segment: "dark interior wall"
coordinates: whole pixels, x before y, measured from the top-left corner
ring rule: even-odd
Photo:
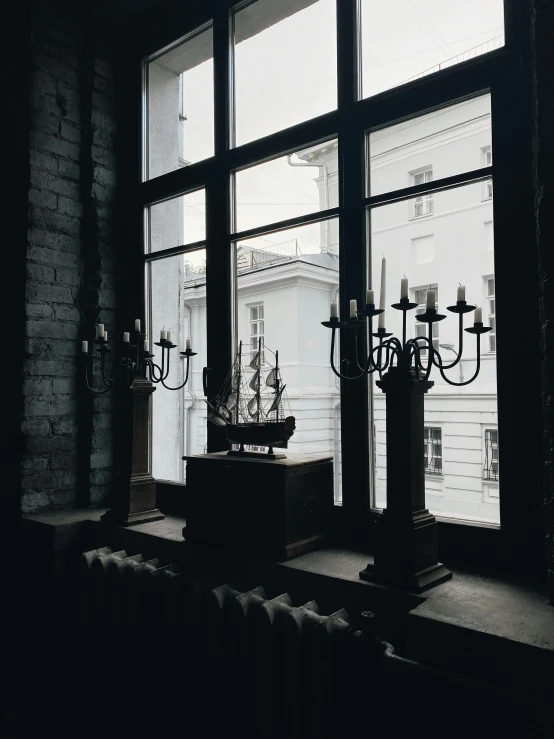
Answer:
[[[101,47],[97,30],[83,3],[74,15],[52,2],[31,3],[29,71],[28,222],[26,253],[25,317],[22,395],[23,454],[21,464],[21,507],[23,513],[100,502],[106,498],[112,477],[112,401],[109,395],[94,400],[84,390],[81,372],[81,340],[94,338],[94,322],[103,322],[113,336],[116,325],[116,296],[113,231],[114,201],[116,190],[114,87],[112,77],[113,60],[108,50]]]
[[[548,565],[548,584],[550,601],[554,604],[554,135],[554,87],[552,83],[552,72],[554,68],[554,6],[550,0],[530,0],[533,59],[533,171],[535,190],[535,217],[536,237],[539,259],[539,278],[540,289],[539,318],[541,326],[543,429],[543,485],[545,524],[547,533],[545,542]]]

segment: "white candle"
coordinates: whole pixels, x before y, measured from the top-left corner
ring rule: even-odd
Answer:
[[[166,340],[166,337],[167,333],[165,329],[161,329],[163,330],[160,330],[160,341],[162,341]]]
[[[350,300],[350,318],[357,318],[357,300],[353,299],[354,300]]]
[[[128,332],[123,332],[123,343],[129,343],[130,341],[130,333]]]
[[[191,340],[190,338],[186,338],[186,350],[190,350],[191,348]]]
[[[140,319],[135,319],[135,323],[134,321],[135,327],[135,332],[136,332],[140,333],[141,327],[141,323]]]
[[[482,309],[481,307],[477,307],[474,312],[474,322],[477,323],[482,323]]]
[[[375,300],[374,299],[374,291],[372,290],[367,290],[366,293],[366,305],[374,304]]]
[[[338,318],[338,306],[336,302],[331,302],[330,307],[330,317],[333,318]]]
[[[401,281],[401,287],[400,296],[401,300],[403,299],[407,299],[408,297],[408,279],[406,278],[402,278]]]
[[[167,330],[166,336],[166,340],[169,342],[171,342],[171,330]]]
[[[149,347],[148,340],[146,339],[144,339],[143,351],[146,353],[149,353]]]
[[[381,329],[385,329],[385,311],[384,311],[378,315],[378,328]]]
[[[386,279],[386,261],[385,257],[382,258],[381,273],[380,300],[379,308],[385,310],[385,295],[386,289],[385,291]]]
[[[84,340],[83,342],[82,340],[82,352],[84,353],[88,353],[88,341]]]
[[[107,343],[108,340],[108,333],[106,330],[104,333],[103,339],[104,338]]]
[[[96,324],[96,337],[101,339],[104,335],[104,324]]]
[[[457,301],[465,301],[465,286],[461,285],[457,287]]]
[[[436,308],[436,304],[435,291],[433,290],[428,290],[426,294],[426,306],[427,310]]]

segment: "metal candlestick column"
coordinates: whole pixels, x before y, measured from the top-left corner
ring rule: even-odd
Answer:
[[[356,313],[358,317],[344,323],[336,318],[322,324],[332,329],[331,352],[331,368],[340,379],[349,380],[377,372],[380,378],[376,383],[386,395],[387,479],[387,507],[375,523],[375,561],[359,574],[362,579],[419,593],[451,578],[453,574],[438,561],[438,526],[435,518],[425,507],[424,442],[424,396],[434,384],[429,378],[432,367],[436,367],[445,381],[453,385],[465,385],[474,380],[480,370],[480,335],[491,329],[478,322],[464,331],[476,334],[477,368],[472,378],[464,382],[452,382],[443,372],[461,362],[463,347],[463,314],[476,309],[462,300],[447,309],[459,315],[459,346],[454,362],[446,365],[432,343],[432,323],[446,319],[433,308],[415,317],[421,322],[429,324],[428,337],[406,339],[406,314],[418,305],[403,299],[392,308],[402,311],[402,342],[382,327],[374,334],[372,326],[373,317],[383,312],[371,304]],[[366,360],[355,359],[356,373],[350,376],[341,374],[334,366],[335,333],[337,329],[354,330],[367,327],[364,319],[369,319],[369,354]],[[427,363],[422,362],[422,351],[427,351]],[[373,346],[373,337],[379,340],[377,346]]]
[[[189,349],[179,354],[186,358],[185,381],[177,387],[168,386],[165,382],[169,374],[170,362],[170,352],[176,345],[164,339],[155,345],[162,349],[161,367],[153,361],[154,355],[143,349],[146,336],[136,331],[134,343],[123,342],[121,359],[116,363],[117,372],[112,378],[106,375],[106,359],[109,352],[108,343],[104,338],[96,338],[94,342],[100,353],[100,373],[103,389],[93,388],[94,362],[93,352],[84,352],[84,375],[87,389],[96,396],[101,395],[114,388],[122,391],[122,412],[119,421],[125,448],[119,460],[119,471],[114,482],[113,506],[102,516],[103,520],[124,526],[129,526],[166,518],[156,506],[156,482],[152,475],[149,445],[151,398],[157,383],[170,390],[180,390],[188,382],[190,358],[197,354]]]

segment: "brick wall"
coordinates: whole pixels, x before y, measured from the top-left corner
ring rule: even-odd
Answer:
[[[29,188],[28,195],[28,232],[25,298],[25,347],[23,371],[23,402],[22,513],[76,505],[97,504],[106,499],[112,478],[112,398],[104,396],[93,400],[81,383],[80,340],[92,338],[94,322],[103,322],[114,336],[116,295],[113,241],[113,216],[116,191],[114,87],[110,57],[98,47],[98,37],[90,18],[60,13],[53,4],[36,1],[31,15]]]

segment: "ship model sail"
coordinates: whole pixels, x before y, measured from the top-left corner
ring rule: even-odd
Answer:
[[[208,406],[208,420],[219,426],[225,426],[228,440],[233,444],[239,444],[239,450],[228,452],[232,454],[260,456],[254,452],[245,451],[244,445],[268,447],[268,455],[272,458],[285,456],[274,454],[273,447],[286,448],[295,428],[295,418],[285,412],[286,399],[285,392],[286,385],[282,381],[278,361],[278,352],[274,354],[275,360],[273,365],[266,361],[266,356],[273,353],[259,341],[257,350],[248,363],[243,366],[242,341],[231,370],[217,396],[212,401],[206,401]]]

